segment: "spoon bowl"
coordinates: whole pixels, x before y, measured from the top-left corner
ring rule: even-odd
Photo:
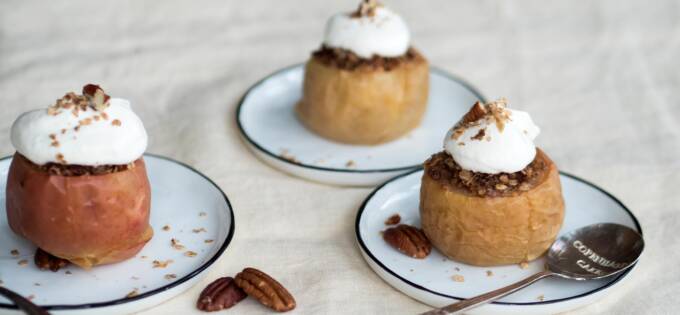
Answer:
[[[587,226],[563,235],[552,244],[547,255],[547,268],[557,276],[575,280],[590,280],[608,277],[626,270],[638,260],[644,248],[644,239],[635,231],[622,225],[610,223],[601,223]]]

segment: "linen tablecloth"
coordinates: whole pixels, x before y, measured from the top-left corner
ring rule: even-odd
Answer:
[[[148,151],[186,162],[212,178],[228,195],[235,209],[236,233],[232,243],[201,284],[143,314],[199,314],[194,305],[200,290],[215,277],[234,274],[246,266],[255,266],[275,276],[293,292],[298,302],[295,314],[413,314],[429,308],[394,289],[375,275],[363,260],[355,243],[353,224],[357,208],[371,189],[326,186],[286,175],[258,161],[243,144],[234,123],[235,106],[246,89],[262,77],[282,67],[304,61],[320,43],[325,21],[334,12],[354,9],[358,1],[269,1],[259,0],[237,1],[43,1],[5,0],[0,3],[0,155],[14,153],[8,137],[11,123],[22,111],[50,106],[58,97],[89,82],[101,84],[109,94],[129,99],[149,130],[150,144]],[[641,220],[647,244],[645,255],[630,279],[607,298],[571,314],[665,314],[679,312],[680,273],[675,271],[680,261],[680,187],[680,105],[677,98],[680,87],[680,3],[675,0],[639,1],[617,0],[595,1],[434,1],[385,0],[390,7],[401,13],[411,28],[414,44],[437,66],[468,79],[490,98],[506,96],[513,107],[529,111],[542,130],[537,142],[563,170],[593,181],[621,199]],[[271,314],[251,298],[229,311],[234,314]]]

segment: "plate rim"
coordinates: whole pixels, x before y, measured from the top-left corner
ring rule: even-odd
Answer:
[[[368,202],[372,199],[374,195],[387,185],[402,178],[424,170],[423,166],[406,173],[393,177],[375,188],[364,200],[358,210],[355,221],[355,235],[361,251],[383,270],[403,283],[415,289],[446,298],[458,300],[464,300],[464,298],[450,295],[434,291],[412,282],[390,269],[373,255],[366,245],[361,236],[359,225],[363,214]],[[603,286],[597,288],[577,295],[553,300],[530,302],[509,302],[493,301],[488,304],[492,304],[506,306],[524,306],[545,305],[558,303],[576,299],[588,296],[604,290],[619,282],[636,267],[637,261],[633,266],[619,275],[613,280]],[[579,177],[563,171],[559,171],[560,174],[585,184],[603,193],[612,200],[621,206],[626,213],[630,216],[639,234],[643,236],[642,228],[638,220],[631,210],[617,198],[607,191],[591,182]],[[409,296],[411,296],[401,290],[397,290]]]
[[[341,173],[368,174],[373,173],[384,173],[397,172],[411,170],[420,166],[420,164],[393,168],[373,169],[348,169],[318,166],[304,163],[291,161],[280,156],[266,149],[256,141],[246,132],[241,120],[241,114],[246,100],[251,94],[255,88],[259,87],[266,81],[273,77],[293,70],[304,66],[307,63],[296,63],[273,72],[259,80],[248,88],[240,99],[236,108],[235,117],[237,127],[241,135],[252,147],[270,157],[275,159],[280,162],[294,166],[319,171],[323,171]],[[487,98],[473,85],[461,77],[448,72],[441,68],[434,66],[430,66],[429,71],[456,82],[468,90],[483,102],[487,102]]]
[[[64,304],[40,305],[40,307],[46,310],[75,310],[92,309],[115,306],[144,299],[153,296],[171,289],[188,281],[207,269],[217,261],[222,255],[232,240],[235,232],[235,223],[234,210],[227,196],[224,192],[215,182],[205,175],[191,166],[187,164],[165,156],[151,153],[144,153],[144,156],[148,156],[168,161],[183,167],[197,174],[206,180],[220,192],[224,199],[228,207],[231,220],[231,225],[226,238],[223,244],[212,257],[196,269],[185,276],[174,281],[168,284],[147,292],[131,297],[125,297],[118,299],[108,301],[80,304]],[[0,303],[0,309],[18,310],[19,309],[15,304]],[[0,158],[0,162],[13,158],[13,154],[2,158]]]

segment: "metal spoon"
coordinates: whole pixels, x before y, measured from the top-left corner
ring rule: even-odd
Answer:
[[[29,315],[49,315],[49,312],[46,311],[22,296],[10,290],[0,286],[0,295],[4,296],[16,304],[17,307],[22,310]]]
[[[644,242],[641,235],[626,226],[610,223],[603,223],[583,227],[562,236],[553,243],[548,251],[546,269],[523,280],[499,289],[438,309],[427,312],[420,315],[446,315],[461,312],[495,300],[514,292],[546,277],[555,276],[575,280],[592,280],[611,276],[620,273],[634,265],[640,257],[644,247]]]

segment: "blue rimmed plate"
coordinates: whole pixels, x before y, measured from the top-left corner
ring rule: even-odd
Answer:
[[[149,308],[179,295],[202,279],[207,269],[216,261],[229,245],[234,233],[234,214],[228,199],[218,186],[204,175],[187,165],[164,157],[146,154],[145,160],[152,191],[151,222],[155,235],[137,256],[120,263],[95,267],[88,271],[71,266],[57,272],[41,271],[33,263],[34,245],[11,232],[5,213],[5,185],[11,158],[0,159],[0,264],[0,278],[2,285],[26,297],[55,314],[127,314]],[[0,296],[0,313],[19,313],[9,301]],[[184,248],[180,250],[171,246],[171,238],[177,239]],[[165,268],[154,268],[154,260],[164,263],[170,261]],[[196,256],[187,255],[186,251],[193,251]]]
[[[502,287],[525,278],[543,269],[545,260],[541,258],[533,261],[524,269],[517,265],[494,267],[477,267],[456,262],[448,259],[435,250],[424,260],[409,258],[392,248],[382,239],[381,231],[386,229],[385,220],[394,214],[400,214],[403,223],[420,226],[418,205],[421,179],[423,171],[419,169],[389,180],[372,192],[359,209],[356,220],[356,237],[363,257],[377,274],[396,289],[411,297],[434,307],[440,307]],[[583,282],[554,278],[542,280],[528,287],[494,302],[469,311],[470,314],[550,314],[563,312],[587,305],[599,299],[618,286],[634,268],[621,274],[607,279]],[[641,228],[635,216],[615,197],[591,183],[566,173],[561,173],[561,182],[566,206],[564,223],[560,234],[594,223],[611,222],[631,227],[641,233]]]

